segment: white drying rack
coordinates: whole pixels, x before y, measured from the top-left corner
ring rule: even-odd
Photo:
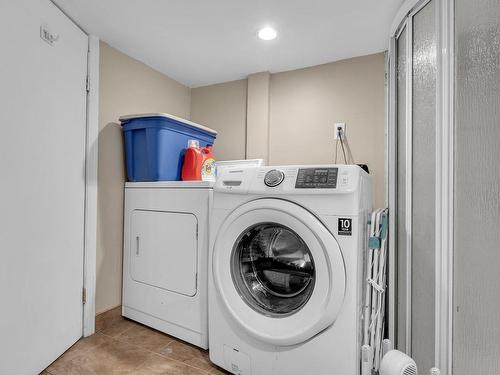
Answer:
[[[366,284],[364,289],[365,293],[365,302],[363,314],[363,341],[361,349],[362,369],[362,375],[368,375],[377,374],[380,366],[380,362],[383,355],[382,343],[384,334],[385,300],[386,282],[387,246],[388,214],[388,208],[375,210],[371,215],[369,236],[365,270]]]

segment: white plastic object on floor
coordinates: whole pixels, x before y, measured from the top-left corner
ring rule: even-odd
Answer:
[[[391,340],[387,339],[384,339],[382,342],[382,357],[386,355],[391,349],[392,351],[393,347]]]
[[[430,375],[440,375],[441,373],[439,369],[437,368],[431,368],[430,371]]]
[[[381,362],[380,368],[379,375],[418,375],[417,367],[414,360],[403,352],[396,350],[391,350],[384,356]]]

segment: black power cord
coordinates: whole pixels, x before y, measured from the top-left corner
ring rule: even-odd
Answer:
[[[338,134],[338,138],[340,141],[342,149],[344,160],[344,164],[347,164],[347,160],[344,146],[342,130],[341,128],[337,128]],[[337,143],[338,145],[338,142]]]

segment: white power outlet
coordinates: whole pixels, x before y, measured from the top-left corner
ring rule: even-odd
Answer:
[[[334,126],[334,138],[335,140],[339,138],[338,136],[340,131],[341,136],[344,137],[345,137],[346,131],[346,124],[344,123],[335,123]]]

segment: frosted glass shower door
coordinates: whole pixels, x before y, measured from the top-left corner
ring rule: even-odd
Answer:
[[[486,374],[498,374],[500,370],[500,0],[455,0],[455,99],[454,208],[453,345],[453,375]]]
[[[438,1],[433,0],[426,5],[413,16],[412,94],[412,211],[411,251],[412,255],[412,304],[411,353],[423,374],[434,365],[435,355],[435,268],[436,248],[435,244],[436,214],[436,103],[437,58],[436,53],[437,36],[436,27],[436,5]]]
[[[397,150],[396,154],[397,172],[396,182],[397,190],[396,246],[398,274],[398,322],[397,347],[413,356],[419,368],[428,369],[434,365],[435,276],[436,186],[436,134],[437,62],[436,1],[432,0],[422,5],[411,13],[403,25],[396,39],[396,134]]]

